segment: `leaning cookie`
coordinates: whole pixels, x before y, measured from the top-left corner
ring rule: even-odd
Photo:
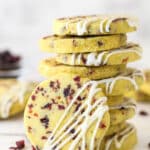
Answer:
[[[44,37],[44,38],[40,40],[40,49],[47,52],[60,53],[77,53],[94,52],[108,50],[110,50],[116,48],[120,48],[120,47],[125,45],[126,43],[126,35],[122,34],[118,35],[103,36],[85,37],[66,37],[50,36]]]
[[[53,58],[49,58],[42,61],[41,62],[39,66],[39,71],[43,76],[48,78],[52,76],[60,73],[71,74],[78,75],[82,77],[87,77],[91,79],[102,79],[115,76],[125,71],[126,66],[124,65],[118,65],[106,66],[94,67],[78,66],[74,66],[64,65],[55,61]]]
[[[36,149],[41,150],[55,149],[68,150],[78,149],[82,148],[86,149],[86,147],[93,149],[99,149],[101,140],[102,140],[109,126],[110,119],[109,118],[108,107],[106,104],[106,98],[101,90],[98,86],[97,81],[88,81],[90,80],[85,78],[81,78],[78,76],[73,76],[66,74],[61,75],[57,75],[53,76],[48,80],[44,81],[38,85],[32,94],[29,100],[25,110],[24,118],[24,122],[27,136],[31,143]]]
[[[10,118],[8,117],[14,116],[23,111],[25,107],[27,100],[31,93],[33,88],[34,88],[36,83],[30,82],[21,81],[17,79],[12,79],[9,78],[5,79],[0,79],[0,118],[3,119]]]
[[[131,43],[129,43],[125,46],[120,48],[107,51],[98,52],[84,53],[80,53],[74,54],[76,53],[68,54],[57,54],[54,58],[56,62],[68,65],[77,66],[95,66],[112,65],[127,64],[127,63],[136,61],[140,59],[142,54],[142,49],[139,45]]]
[[[55,20],[53,24],[53,28],[54,34],[59,35],[76,35],[80,36],[89,35],[95,35],[114,34],[118,34],[132,32],[136,30],[137,26],[137,19],[135,18],[123,15],[90,15],[88,16],[79,16],[64,18],[59,18]]]
[[[130,150],[134,148],[137,143],[137,136],[135,127],[130,124],[128,124],[127,127],[118,133],[117,133],[114,135],[105,137],[105,138],[102,143],[102,145],[100,149],[101,150]]]

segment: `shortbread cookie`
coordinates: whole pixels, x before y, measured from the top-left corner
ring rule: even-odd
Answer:
[[[135,126],[134,128],[131,124],[127,124],[129,125],[124,129],[118,133],[112,136],[105,137],[105,138],[102,143],[100,150],[130,150],[134,148],[134,147],[137,143],[137,136]]]
[[[13,116],[23,111],[28,98],[30,95],[33,88],[35,87],[36,83],[21,81],[17,79],[0,79],[0,117],[1,119],[5,119],[9,117]]]
[[[118,35],[101,36],[87,37],[64,37],[52,36],[44,37],[44,38],[40,40],[40,46],[41,50],[48,52],[59,53],[77,53],[94,52],[108,50],[115,49],[113,48],[118,48],[125,45],[126,43],[126,35],[122,34]]]
[[[78,66],[97,66],[108,65],[112,65],[127,64],[127,63],[136,61],[140,59],[142,54],[142,49],[139,45],[131,43],[130,43],[125,46],[118,49],[114,49],[114,50],[98,52],[84,53],[80,53],[74,54],[76,53],[68,54],[59,54],[54,57],[54,58],[56,61],[56,62],[69,65]]]
[[[83,77],[87,77],[91,79],[102,79],[115,76],[125,71],[125,65],[121,65],[107,66],[94,67],[76,66],[72,66],[64,65],[60,63],[57,63],[54,59],[50,58],[42,61],[41,62],[39,66],[39,72],[44,76],[48,78],[54,75],[61,73],[70,74],[74,74]]]
[[[124,98],[124,101],[122,103],[115,105],[117,104],[109,105],[110,121],[110,126],[119,124],[126,121],[127,120],[131,118],[135,115],[136,111],[136,106],[135,101],[134,101],[131,99]]]
[[[98,86],[98,81],[88,81],[88,79],[82,78],[65,74],[63,75],[56,75],[52,77],[48,80],[41,82],[33,92],[27,104],[24,116],[24,120],[26,132],[27,136],[31,143],[36,149],[41,150],[56,149],[67,150],[71,150],[80,149],[81,147],[95,149],[99,149],[101,140],[102,140],[109,126],[110,118],[109,120],[108,106],[106,106],[106,98]]]
[[[79,16],[64,18],[60,18],[55,20],[53,24],[53,28],[54,34],[61,35],[76,35],[80,36],[87,35],[96,35],[113,34],[117,34],[131,32],[135,31],[137,27],[137,22],[138,22],[136,18],[131,17],[123,15],[90,15],[88,16]]]

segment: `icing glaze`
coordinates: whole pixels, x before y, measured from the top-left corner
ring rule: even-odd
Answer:
[[[84,20],[80,20],[80,19],[75,22],[77,22],[76,25],[76,30],[78,35],[82,35],[87,32],[87,29],[90,24],[91,23],[97,21],[101,20],[100,21],[99,28],[100,33],[106,33],[104,32],[109,33],[110,31],[110,27],[114,19],[115,21],[118,18],[124,18],[126,17],[118,16],[110,16],[96,15],[98,16],[94,16],[90,18],[86,17],[88,18],[84,18]],[[134,26],[133,27],[137,25],[137,21],[134,21],[136,20],[128,17],[127,16],[126,20],[130,26]],[[74,20],[70,21],[72,20],[68,20],[67,22],[66,20],[65,28],[68,29],[69,24],[73,22],[74,22]]]
[[[9,115],[10,110],[13,104],[17,101],[20,101],[18,102],[23,103],[24,99],[24,94],[26,90],[27,86],[27,83],[22,81],[22,82],[20,81],[19,83],[11,87],[11,89],[7,91],[4,95],[1,96],[0,105],[0,113],[2,118],[7,118]]]
[[[95,146],[95,142],[94,144],[95,139],[99,126],[100,123],[106,111],[108,111],[108,107],[105,105],[104,105],[107,99],[106,97],[100,97],[93,105],[91,104],[93,96],[98,92],[102,90],[96,86],[98,86],[98,82],[94,81],[90,81],[83,85],[84,86],[80,89],[79,89],[77,93],[69,105],[60,119],[56,127],[51,135],[48,139],[44,147],[44,150],[52,150],[57,144],[58,146],[54,149],[58,150],[62,148],[62,147],[76,136],[76,137],[72,142],[69,148],[69,149],[74,150],[80,141],[81,141],[81,149],[84,150],[86,149],[86,135],[87,131],[92,124],[93,122],[97,120],[96,124],[95,129],[92,136],[90,146],[90,150],[94,150]],[[64,125],[57,133],[57,131],[60,125],[72,107],[75,102],[76,102],[77,98],[90,84],[91,86],[91,87],[86,101],[82,103],[80,107]],[[70,131],[75,128],[76,129],[74,133],[70,135],[69,132]],[[81,112],[84,107],[85,111],[81,114]],[[95,111],[91,114],[88,114],[92,111]],[[82,121],[81,125],[77,123],[81,122]],[[67,137],[67,138],[64,137],[68,136]],[[62,139],[63,141],[63,142],[61,141]],[[99,149],[99,147],[96,148]]]
[[[135,128],[131,125],[127,125],[129,126],[121,132],[112,137],[113,138],[108,139],[105,145],[105,150],[109,150],[113,141],[114,141],[115,145],[117,149],[121,148],[122,144],[124,141],[124,140],[128,138],[130,134],[133,134],[131,133],[135,132]],[[117,138],[120,137],[121,136],[121,138]]]
[[[87,54],[87,58],[85,64],[87,66],[92,66],[90,65],[98,66],[107,64],[108,61],[111,56],[117,54],[127,53],[131,52],[136,53],[140,58],[142,54],[139,47],[132,47],[130,48],[124,48],[113,50],[107,52],[105,51],[97,53],[89,53]],[[80,54],[82,53],[78,54],[71,54],[71,65],[75,65],[76,61],[76,57],[77,59],[77,64],[80,65],[81,59],[83,55],[84,57],[84,54]],[[106,56],[104,59],[104,55],[106,54]]]

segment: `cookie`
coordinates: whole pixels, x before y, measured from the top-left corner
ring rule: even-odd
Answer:
[[[114,50],[98,52],[84,53],[80,53],[74,54],[76,53],[68,54],[59,54],[54,57],[55,61],[59,63],[76,66],[95,66],[112,65],[127,64],[127,63],[136,61],[140,59],[142,55],[142,49],[139,45],[131,43],[130,43],[125,46],[118,49],[114,49]]]
[[[137,137],[136,130],[134,126],[130,124],[128,124],[128,126],[124,129],[118,133],[112,136],[105,137],[104,141],[103,139],[102,145],[100,149],[101,150],[130,150],[134,148],[134,147],[137,143]]]
[[[83,77],[87,77],[91,79],[102,79],[115,76],[125,71],[125,65],[121,65],[107,66],[94,67],[78,66],[72,66],[64,65],[60,63],[58,63],[52,58],[48,59],[46,59],[40,62],[39,67],[39,71],[43,76],[48,78],[54,75],[61,73],[70,74],[74,74]]]
[[[17,79],[0,79],[0,117],[1,119],[5,119],[9,117],[14,116],[19,113],[23,111],[25,107],[26,102],[30,95],[32,90],[35,86],[35,83],[29,82],[21,81]]]
[[[116,104],[110,105],[110,103],[107,105],[109,105],[110,121],[110,126],[113,126],[121,123],[126,121],[127,120],[131,118],[135,115],[136,111],[136,106],[135,101],[132,101],[134,100],[128,98],[124,98],[124,100],[119,104],[120,103]],[[114,99],[113,101],[115,101]]]
[[[126,35],[122,34],[118,35],[101,36],[87,37],[66,37],[50,36],[44,37],[44,38],[40,40],[40,49],[47,52],[58,53],[77,53],[94,52],[108,50],[116,48],[118,48],[125,45],[126,43]]]
[[[53,26],[53,30],[54,34],[61,35],[76,35],[80,36],[89,35],[97,35],[114,34],[118,34],[132,32],[136,30],[137,26],[137,19],[135,18],[123,15],[90,15],[88,16],[79,16],[64,18],[59,18],[54,21]]]
[[[99,150],[100,143],[104,136],[109,126],[110,119],[109,118],[108,107],[106,104],[106,98],[101,90],[98,86],[97,81],[88,81],[88,79],[69,75],[65,74],[61,76],[56,75],[45,81],[39,84],[33,92],[29,100],[25,110],[24,118],[24,122],[27,136],[31,143],[35,147],[39,150],[56,149],[67,150],[69,149],[74,150],[75,148],[80,149],[81,147],[94,149],[98,148]]]

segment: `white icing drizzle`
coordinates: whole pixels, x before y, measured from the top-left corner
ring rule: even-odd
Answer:
[[[112,21],[116,18],[110,18],[107,22],[105,28],[105,32],[110,32],[110,28]]]
[[[104,28],[104,23],[108,20],[106,19],[102,19],[100,22],[99,28],[101,33],[104,33],[103,26]]]
[[[105,150],[109,150],[113,141],[115,142],[115,145],[117,149],[121,148],[122,145],[125,139],[127,139],[131,133],[132,134],[135,130],[135,129],[132,125],[128,125],[128,127],[121,132],[117,134],[108,140],[107,141],[105,145]],[[120,140],[118,139],[121,135],[122,137]]]
[[[126,109],[131,108],[135,110],[136,110],[136,105],[135,101],[134,101],[130,99],[126,101],[120,104],[121,105],[111,106],[110,105],[109,110],[119,109],[124,108],[128,108]]]
[[[82,86],[82,88],[77,91],[77,93],[69,105],[60,119],[56,127],[51,135],[48,139],[44,147],[44,150],[52,150],[54,146],[58,145],[57,146],[54,150],[58,150],[62,148],[62,147],[76,136],[76,137],[72,142],[69,148],[70,150],[74,150],[80,141],[81,143],[81,150],[85,150],[86,148],[86,134],[89,128],[93,123],[93,122],[97,121],[96,124],[95,129],[91,138],[91,141],[89,149],[92,150],[94,150],[95,146],[95,143],[94,143],[97,132],[101,121],[105,112],[108,111],[108,107],[105,105],[104,105],[107,99],[106,97],[101,97],[93,104],[91,104],[92,100],[93,97],[96,93],[101,91],[102,90],[96,86],[98,86],[98,82],[96,81],[90,81],[88,82]],[[90,85],[91,85],[88,96],[86,101],[83,102],[79,108],[72,116],[63,126],[57,133],[57,131],[60,126],[62,122],[65,118],[70,110],[73,106],[77,99],[77,97]],[[68,132],[75,128],[75,132],[71,134]],[[81,114],[81,112],[84,107],[85,111]],[[82,121],[82,123],[80,124],[78,123]],[[97,150],[99,150],[99,147],[97,147]],[[91,115],[90,112],[93,112]]]
[[[97,53],[89,53],[88,52],[86,61],[85,65],[88,66],[94,65],[95,66],[99,66],[107,64],[108,61],[111,56],[117,54],[127,53],[131,52],[132,54],[132,52],[137,54],[140,58],[142,54],[139,47],[134,47],[134,46],[130,48],[124,48],[108,51],[107,52],[105,51]],[[77,56],[77,65],[80,65],[82,56],[83,55],[85,54],[71,54],[71,65],[75,65],[75,61],[76,57],[74,56]],[[106,57],[104,59],[103,57],[106,53]]]
[[[98,54],[98,55],[96,59],[96,53],[89,53],[87,57],[86,65],[89,66],[93,65],[98,66],[101,64],[102,64],[102,60],[104,55],[106,52],[102,52]]]
[[[114,50],[110,52],[109,51],[107,57],[106,55],[104,62],[103,60],[103,64],[107,64],[108,60],[112,55],[117,54],[127,53],[131,52],[135,53],[139,56],[141,57],[142,53],[141,55],[141,52],[135,49],[117,49],[119,50]]]
[[[76,27],[77,33],[78,35],[82,35],[87,32],[87,29],[90,23],[93,22],[100,20],[99,29],[100,33],[104,33],[105,32],[109,33],[110,31],[110,27],[112,23],[112,21],[118,18],[126,18],[124,17],[128,18],[126,19],[129,25],[131,26],[136,26],[137,24],[137,20],[135,21],[136,20],[130,17],[122,16],[111,16],[113,15],[109,16],[97,15],[97,16],[89,18],[89,17],[83,19],[85,20],[79,20],[81,19],[76,20],[77,24],[76,22]],[[68,29],[70,23],[75,22],[75,20],[68,20],[67,22],[66,20],[65,28]],[[105,23],[106,21],[106,25]],[[132,22],[132,25],[131,24]]]
[[[79,54],[77,58],[77,63],[80,64],[82,55],[83,54]]]
[[[130,81],[130,84],[131,82],[134,87],[136,91],[138,88],[138,86],[134,78],[133,79],[129,76],[117,76],[117,77],[105,79],[98,81],[99,84],[106,84],[106,94],[111,94],[113,90],[114,85],[115,85],[118,80],[126,80]],[[135,77],[134,73],[133,72],[132,76]]]
[[[27,86],[26,82],[20,81],[19,82],[19,83],[11,87],[11,89],[9,90],[0,97],[1,101],[0,99],[0,113],[2,118],[7,118],[9,115],[10,110],[13,104],[17,101],[20,101],[18,102],[23,103],[24,99],[24,94],[26,90]]]
[[[76,54],[74,52],[71,57],[71,65],[74,65],[75,64],[75,60]]]

